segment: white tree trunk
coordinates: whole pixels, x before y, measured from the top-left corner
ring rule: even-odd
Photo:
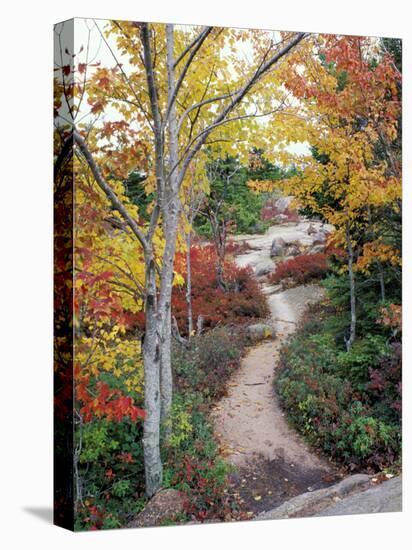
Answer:
[[[145,321],[145,334],[143,348],[144,370],[144,392],[145,414],[143,444],[145,471],[145,484],[146,494],[150,499],[160,487],[162,482],[162,464],[160,454],[160,342],[158,328],[158,322],[156,314],[157,300],[156,292],[155,265],[153,256],[148,253],[145,259],[146,263],[146,294]]]
[[[161,416],[162,422],[166,421],[169,414],[172,401],[173,381],[171,363],[171,306],[174,260],[180,208],[179,189],[179,169],[171,170],[176,166],[178,158],[178,139],[175,101],[173,99],[175,91],[174,60],[174,30],[173,25],[166,25],[167,55],[168,88],[169,114],[168,124],[169,146],[169,173],[164,188],[164,198],[162,206],[162,211],[164,222],[164,229],[165,247],[162,262],[159,301],[159,311],[158,315],[161,326],[162,343],[161,350]],[[169,430],[165,424],[166,435]]]

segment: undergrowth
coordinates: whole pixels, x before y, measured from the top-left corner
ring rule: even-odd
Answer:
[[[357,340],[348,353],[344,346],[343,335],[347,326],[347,314],[332,306],[312,306],[297,332],[281,351],[280,372],[275,383],[281,402],[291,421],[308,441],[351,470],[375,471],[396,465],[400,459],[401,445],[401,343],[393,338],[393,334],[375,318],[373,323],[371,312]]]

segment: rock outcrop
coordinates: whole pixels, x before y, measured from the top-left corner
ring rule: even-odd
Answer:
[[[402,511],[402,484],[401,477],[397,477],[377,485],[373,485],[373,478],[365,474],[355,474],[344,479],[338,483],[327,488],[301,494],[278,507],[260,514],[254,519],[279,519],[318,516],[326,516],[369,513]]]
[[[285,240],[281,237],[276,237],[278,238],[273,239],[271,246],[270,253],[270,258],[284,256],[285,254],[286,244]]]
[[[257,324],[249,325],[246,330],[246,333],[249,339],[253,342],[258,342],[266,339],[275,338],[275,333],[274,329],[271,325],[262,323],[255,323]]]
[[[173,519],[177,514],[181,513],[184,509],[186,498],[182,493],[174,489],[164,489],[156,493],[146,506],[142,512],[137,515],[134,519],[127,524],[127,527],[133,528],[140,527],[151,527],[161,525],[164,521]]]
[[[315,515],[317,516],[328,516],[372,513],[397,512],[402,511],[402,478],[399,476],[384,482],[379,485],[361,493],[355,494],[332,505]]]

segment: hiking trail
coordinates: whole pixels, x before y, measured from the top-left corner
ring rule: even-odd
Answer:
[[[274,389],[274,384],[280,349],[292,333],[308,305],[319,301],[324,293],[318,285],[299,286],[282,291],[265,283],[261,287],[266,295],[270,311],[270,322],[274,327],[276,337],[272,340],[266,340],[252,347],[243,359],[240,367],[229,382],[227,395],[214,407],[212,418],[223,456],[237,468],[231,476],[231,489],[241,500],[247,510],[254,514],[270,509],[299,494],[328,486],[338,479],[338,472],[326,459],[314,453],[295,430],[289,426]],[[270,228],[265,235],[237,237],[237,240],[245,240],[253,250],[236,258],[238,265],[256,267],[259,263],[270,261],[269,253],[273,238],[279,236],[288,241],[298,241],[303,244],[311,243],[306,231],[307,224],[301,222]]]

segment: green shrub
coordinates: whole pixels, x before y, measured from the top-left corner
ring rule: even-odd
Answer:
[[[199,336],[191,338],[190,349],[183,347],[178,343],[173,342],[172,361],[175,384],[179,391],[192,390],[201,392],[203,396],[215,400],[221,397],[225,391],[225,383],[238,366],[242,355],[246,340],[244,333],[239,327],[218,327]]]
[[[214,518],[223,519],[229,503],[225,490],[227,483],[227,476],[231,469],[219,456],[218,447],[214,438],[213,429],[205,414],[203,398],[201,394],[186,393],[176,395],[174,400],[172,416],[176,417],[176,410],[179,422],[172,425],[172,432],[164,449],[164,473],[163,486],[172,487],[186,493],[188,497],[185,509],[186,515],[181,516],[181,521],[186,521],[191,518],[202,520]],[[182,411],[185,415],[182,423]]]
[[[143,433],[142,424],[126,418],[119,422],[110,422],[106,420],[95,420],[84,425],[81,430],[76,430],[76,447],[81,446],[78,469],[78,474],[81,493],[77,504],[75,530],[106,529],[118,527],[125,524],[132,517],[142,509],[146,500],[144,496],[144,479],[142,437]]]
[[[389,344],[382,334],[369,334],[358,340],[349,352],[344,351],[336,336],[342,328],[342,323],[337,313],[332,317],[330,307],[326,313],[316,306],[307,317],[306,321],[281,352],[280,371],[275,384],[282,404],[292,422],[311,444],[320,448],[338,461],[353,468],[371,467],[377,469],[393,464],[399,458],[401,443],[400,410],[400,352],[394,344]]]
[[[173,487],[186,493],[188,497],[186,509],[186,516],[182,516],[182,521],[192,518],[202,521],[206,519],[224,519],[227,514],[233,514],[234,502],[226,494],[227,478],[230,468],[220,457],[217,443],[214,438],[213,427],[207,419],[207,413],[211,404],[224,394],[227,381],[239,364],[246,341],[244,333],[237,327],[224,326],[213,329],[200,336],[191,338],[189,349],[174,341],[172,349],[172,362],[175,390],[169,427],[171,431],[163,449],[164,473],[163,486]]]

